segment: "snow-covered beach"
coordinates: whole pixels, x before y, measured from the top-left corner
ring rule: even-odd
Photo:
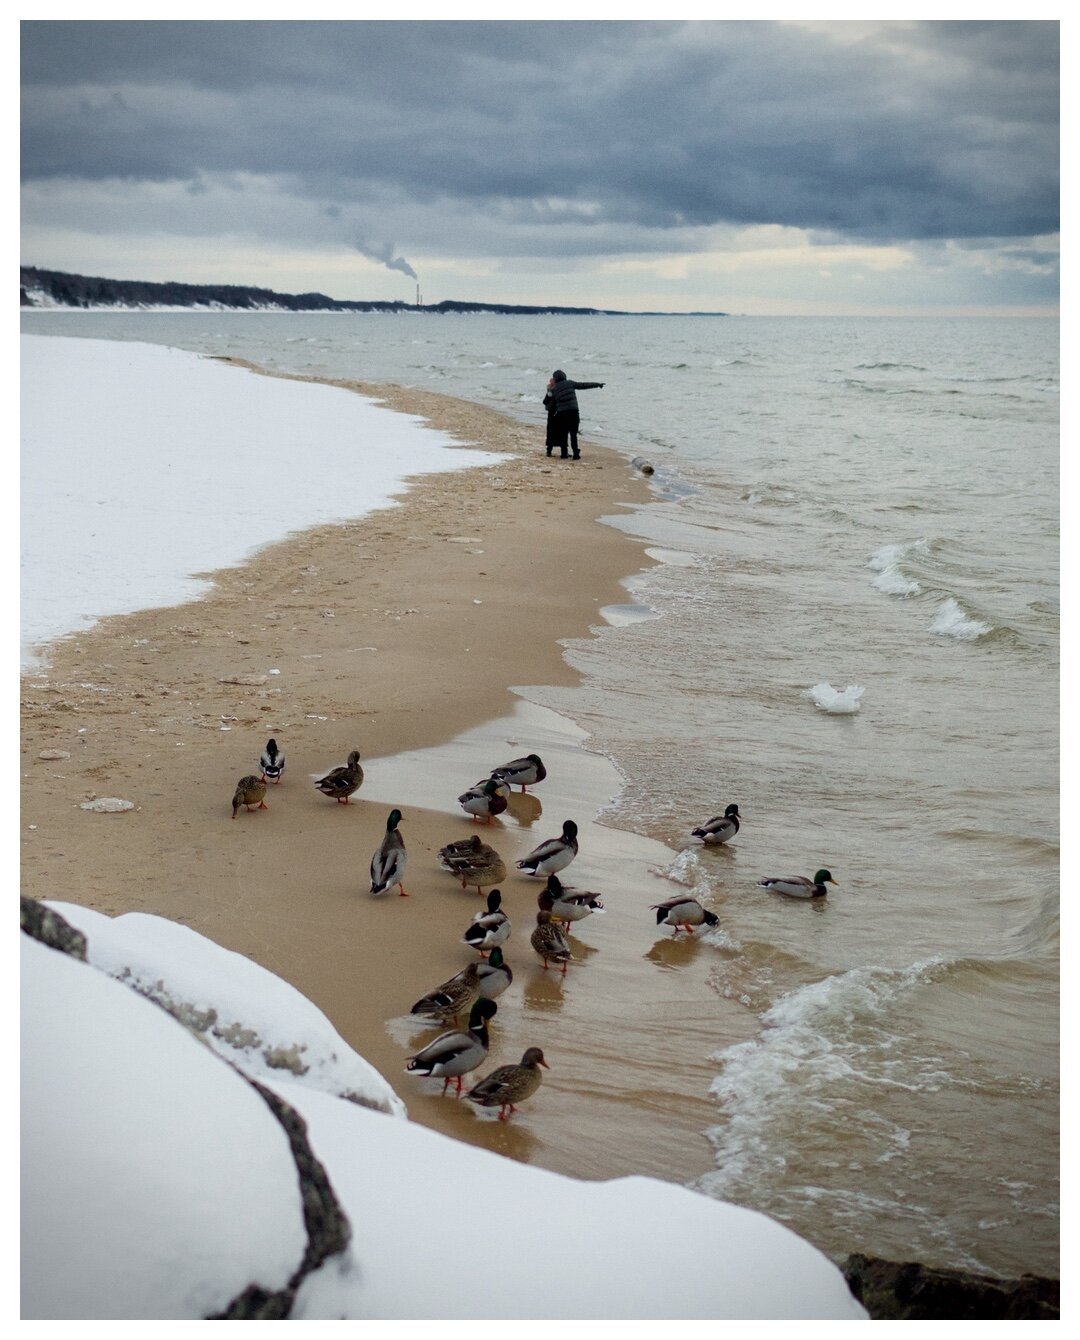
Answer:
[[[491,461],[491,456],[460,448],[444,433],[339,388],[257,376],[187,352],[157,345],[23,335],[20,343],[24,407],[22,470],[22,638],[24,659],[33,646],[86,626],[96,618],[194,599],[208,587],[197,575],[238,564],[261,546],[299,530],[393,505],[405,479]]]
[[[864,1315],[828,1258],[775,1222],[650,1176],[584,1182],[526,1164],[569,1128],[582,1134],[586,1164],[606,1176],[589,1128],[626,1105],[586,1091],[603,1062],[582,1045],[586,1027],[627,1026],[617,983],[638,953],[624,933],[640,919],[636,906],[612,906],[587,988],[552,984],[522,962],[525,999],[507,997],[492,1061],[512,1061],[539,1027],[553,1068],[532,1108],[503,1126],[396,1075],[409,1045],[383,1022],[464,961],[453,933],[473,913],[476,897],[421,869],[412,891],[419,916],[401,936],[409,905],[358,899],[358,877],[393,795],[411,787],[405,825],[417,864],[461,824],[438,810],[432,778],[510,745],[527,730],[571,776],[548,785],[541,811],[519,806],[503,841],[527,851],[566,808],[581,813],[593,861],[618,870],[621,893],[645,905],[656,883],[647,862],[664,848],[584,823],[618,780],[556,717],[527,712],[483,732],[513,681],[570,679],[554,639],[612,598],[638,547],[610,529],[585,527],[615,497],[641,494],[605,456],[571,502],[532,460],[510,463],[513,429],[478,453],[448,446],[450,437],[332,388],[279,381],[159,349],[34,339],[23,390],[28,456],[23,485],[26,537],[77,533],[87,587],[59,593],[48,623],[32,624],[46,589],[61,585],[47,555],[28,562],[24,595],[30,642],[69,631],[24,684],[24,870],[29,894],[49,898],[88,939],[88,965],[26,942],[23,975],[23,1315],[39,1317],[201,1317],[225,1309],[248,1284],[283,1287],[303,1250],[303,1225],[280,1134],[225,1059],[299,1111],[352,1230],[350,1244],[299,1285],[293,1317],[853,1318]],[[268,813],[229,823],[226,793],[272,729],[287,741],[292,766]],[[345,814],[308,792],[305,772],[362,736],[372,803]],[[588,580],[527,604],[536,543],[560,524],[560,556]],[[679,1127],[681,1040],[662,1034],[657,1064],[670,1067],[673,1111],[659,1126],[677,1164],[697,1115]],[[658,975],[661,1011],[681,1010],[705,968],[686,947],[685,973]],[[81,798],[106,792],[135,798],[127,815],[86,814]],[[420,487],[378,521],[405,477],[452,468],[433,488]],[[53,496],[71,455],[87,466],[65,512]],[[497,1270],[477,1281],[486,1232],[498,1235]],[[135,372],[141,391],[137,417],[115,408]],[[358,569],[384,593],[355,605]],[[666,1265],[672,1244],[690,1242],[701,1257]],[[304,426],[333,448],[323,457],[297,438]],[[458,1140],[402,1117],[405,1104],[428,1125],[454,1125]],[[558,1243],[571,1267],[537,1271]],[[85,532],[87,498],[110,524]],[[210,588],[188,584],[217,565],[227,567]],[[513,886],[523,920],[536,888]],[[143,994],[167,1001],[187,1025],[165,1016]],[[546,630],[534,650],[525,631],[538,617]],[[215,472],[222,451],[235,459],[230,479]],[[316,529],[281,546],[271,542],[306,525]],[[215,440],[201,457],[192,451],[203,430]],[[464,646],[453,635],[464,611],[470,621]],[[503,657],[474,654],[505,637]],[[632,1125],[621,1158],[638,1158]],[[498,1204],[507,1227],[484,1229]],[[214,410],[194,431],[193,406]],[[299,475],[317,484],[302,502]],[[455,1227],[431,1235],[440,1214]]]

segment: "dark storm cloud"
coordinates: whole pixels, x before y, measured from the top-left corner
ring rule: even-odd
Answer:
[[[196,181],[202,175],[251,173],[274,177],[322,210],[366,205],[387,194],[429,209],[445,202],[502,223],[501,246],[510,255],[514,227],[549,237],[537,254],[586,254],[588,235],[626,238],[627,249],[641,249],[641,235],[719,224],[780,224],[873,240],[1036,236],[1057,230],[1057,24],[965,22],[810,25],[779,23],[190,23],[32,22],[23,23],[24,175],[28,179]]]

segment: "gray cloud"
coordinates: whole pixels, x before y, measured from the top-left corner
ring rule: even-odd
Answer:
[[[774,223],[863,241],[1029,238],[1058,230],[1058,24],[1047,22],[808,24],[776,22],[499,23],[51,22],[23,23],[23,172],[29,183],[199,183],[262,178],[302,206],[290,215],[319,244],[336,225],[339,241],[407,274],[415,273],[390,245],[366,242],[366,228],[398,237],[414,252],[451,220],[464,220],[462,246],[500,255],[571,256],[691,249],[704,229]],[[257,228],[258,201],[237,189],[234,208]]]

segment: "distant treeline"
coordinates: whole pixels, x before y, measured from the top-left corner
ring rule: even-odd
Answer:
[[[251,310],[403,313],[422,309],[425,313],[449,314],[482,312],[513,315],[631,315],[626,312],[585,307],[497,304],[448,300],[418,309],[414,304],[400,302],[335,300],[321,293],[283,294],[267,289],[235,285],[206,285],[113,280],[21,266],[21,306],[29,308],[57,307],[139,309],[169,307]],[[699,315],[726,315],[722,313],[695,313]],[[658,315],[662,313],[633,313],[637,315]]]

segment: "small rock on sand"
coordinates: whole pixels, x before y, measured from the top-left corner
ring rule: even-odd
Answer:
[[[100,797],[80,803],[81,809],[97,813],[116,813],[129,811],[135,808],[134,802],[114,797]]]

